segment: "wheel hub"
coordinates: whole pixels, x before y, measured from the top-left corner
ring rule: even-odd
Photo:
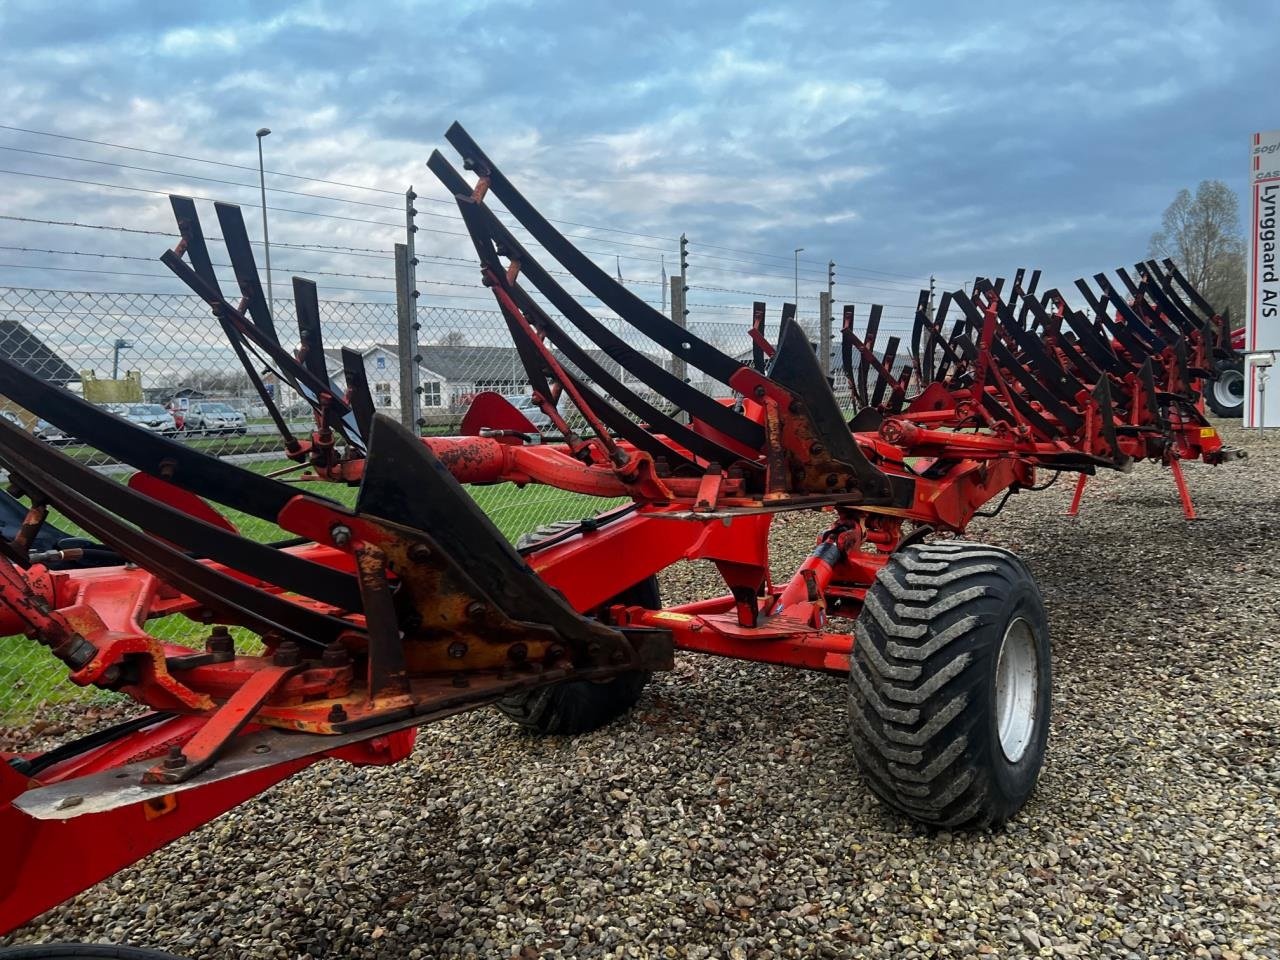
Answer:
[[[1220,372],[1213,385],[1214,395],[1218,403],[1224,406],[1234,406],[1239,404],[1243,401],[1244,391],[1244,379],[1242,373],[1236,370],[1225,370]]]
[[[1017,763],[1026,752],[1031,742],[1038,720],[1039,654],[1031,625],[1021,616],[1010,623],[1003,637],[997,657],[996,678],[996,721],[1001,750],[1010,763]]]

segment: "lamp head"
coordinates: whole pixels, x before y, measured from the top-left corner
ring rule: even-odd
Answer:
[[[256,131],[256,135],[259,139],[271,133],[270,129],[266,127],[261,127]]]

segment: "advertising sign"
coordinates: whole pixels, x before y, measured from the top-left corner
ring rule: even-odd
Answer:
[[[1250,215],[1247,287],[1246,348],[1249,352],[1261,350],[1280,350],[1280,238],[1276,235],[1280,224],[1280,130],[1253,133],[1250,152],[1249,195]],[[1257,409],[1258,391],[1258,368],[1255,361],[1246,365],[1246,381],[1244,423],[1256,427],[1261,410]],[[1265,424],[1280,426],[1279,385],[1268,382],[1265,397]]]

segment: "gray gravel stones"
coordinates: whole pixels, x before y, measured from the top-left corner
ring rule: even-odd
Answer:
[[[1047,491],[1016,495],[1000,517],[975,524],[969,536],[1015,549],[1028,561],[1044,592],[1055,646],[1055,712],[1049,759],[1035,798],[1005,831],[993,834],[928,833],[885,811],[859,783],[844,731],[845,685],[839,678],[698,656],[682,656],[675,672],[657,677],[635,712],[608,729],[576,739],[533,739],[486,710],[426,728],[410,761],[384,769],[322,763],[36,921],[10,941],[85,939],[130,942],[195,957],[608,957],[616,958],[949,957],[1199,957],[1239,960],[1280,956],[1280,728],[1279,443],[1227,432],[1252,458],[1223,467],[1187,466],[1202,521],[1183,523],[1169,474],[1151,465],[1091,480],[1079,520],[1064,517],[1072,476]],[[798,514],[776,524],[776,570],[783,576],[809,548],[820,518]],[[669,601],[714,590],[714,573],[683,566],[663,577]]]

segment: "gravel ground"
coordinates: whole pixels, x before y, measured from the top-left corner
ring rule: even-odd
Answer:
[[[1071,477],[1048,491],[1015,496],[999,518],[977,522],[969,535],[1018,550],[1040,581],[1053,629],[1055,690],[1050,756],[1031,804],[1002,833],[929,833],[884,810],[860,784],[844,731],[845,682],[838,678],[690,655],[651,685],[639,709],[607,730],[577,739],[531,739],[485,710],[427,728],[412,759],[389,769],[320,764],[25,927],[8,942],[79,939],[129,942],[193,957],[803,957],[807,956],[1280,957],[1278,614],[1280,439],[1261,441],[1229,430],[1251,459],[1219,468],[1191,465],[1186,472],[1203,520],[1184,524],[1169,475],[1151,465],[1091,481],[1079,520],[1065,518]],[[779,522],[774,540],[779,574],[806,553],[817,525],[811,515]],[[714,588],[706,571],[686,567],[665,576],[665,596],[683,600]]]

